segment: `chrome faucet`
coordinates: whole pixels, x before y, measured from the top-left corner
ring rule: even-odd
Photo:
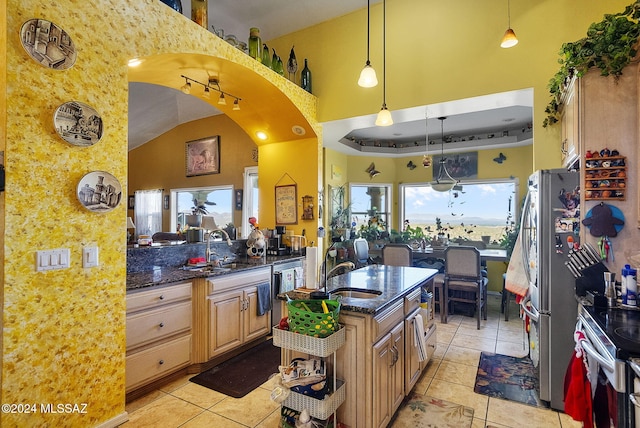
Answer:
[[[219,232],[225,236],[228,245],[231,246],[233,245],[231,240],[228,234],[225,230],[221,229],[213,229],[207,234],[206,247],[206,252],[205,254],[206,262],[209,263],[211,262],[211,257],[212,253],[210,248],[211,238],[214,233]]]

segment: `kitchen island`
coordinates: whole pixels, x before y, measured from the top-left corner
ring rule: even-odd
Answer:
[[[429,321],[430,328],[426,328],[425,336],[427,359],[419,362],[414,336],[422,289],[432,290],[433,280],[438,270],[421,268],[372,265],[330,279],[326,284],[329,293],[344,289],[366,289],[372,297],[341,297],[340,322],[346,330],[346,343],[337,352],[337,377],[345,381],[346,399],[338,410],[338,421],[350,427],[386,427],[405,396],[409,394],[434,351],[436,342],[435,325]],[[294,291],[285,295],[294,299],[308,299],[308,294]],[[287,351],[283,351],[283,359],[291,358]],[[432,311],[428,317],[432,319]]]

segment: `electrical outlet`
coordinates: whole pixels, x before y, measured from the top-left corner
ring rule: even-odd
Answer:
[[[98,247],[83,247],[83,268],[87,268],[94,267],[98,266]]]

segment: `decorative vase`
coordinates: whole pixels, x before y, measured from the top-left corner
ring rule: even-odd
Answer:
[[[198,24],[208,30],[208,0],[191,0],[191,13],[192,20]]]
[[[161,0],[161,2],[170,7],[176,11],[182,14],[183,11],[182,6],[181,0]]]

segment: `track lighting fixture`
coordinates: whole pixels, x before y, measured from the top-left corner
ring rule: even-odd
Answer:
[[[365,88],[368,88],[377,86],[378,82],[375,70],[371,65],[369,56],[370,54],[370,1],[368,0],[367,3],[368,4],[367,9],[367,60],[365,66],[361,72],[358,82],[358,85]]]
[[[505,48],[509,48],[514,46],[518,44],[518,40],[514,32],[511,27],[510,22],[510,0],[506,0],[508,1],[508,28],[505,33],[502,39],[500,47]]]
[[[185,84],[181,87],[181,91],[186,94],[190,94],[191,92],[192,82],[197,84],[203,86],[204,90],[203,95],[206,98],[210,98],[212,90],[217,92],[221,95],[218,100],[218,105],[227,105],[226,96],[234,99],[233,110],[240,110],[239,102],[241,98],[222,90],[218,79],[211,77],[208,79],[208,83],[203,83],[184,75],[180,76],[185,79]]]

